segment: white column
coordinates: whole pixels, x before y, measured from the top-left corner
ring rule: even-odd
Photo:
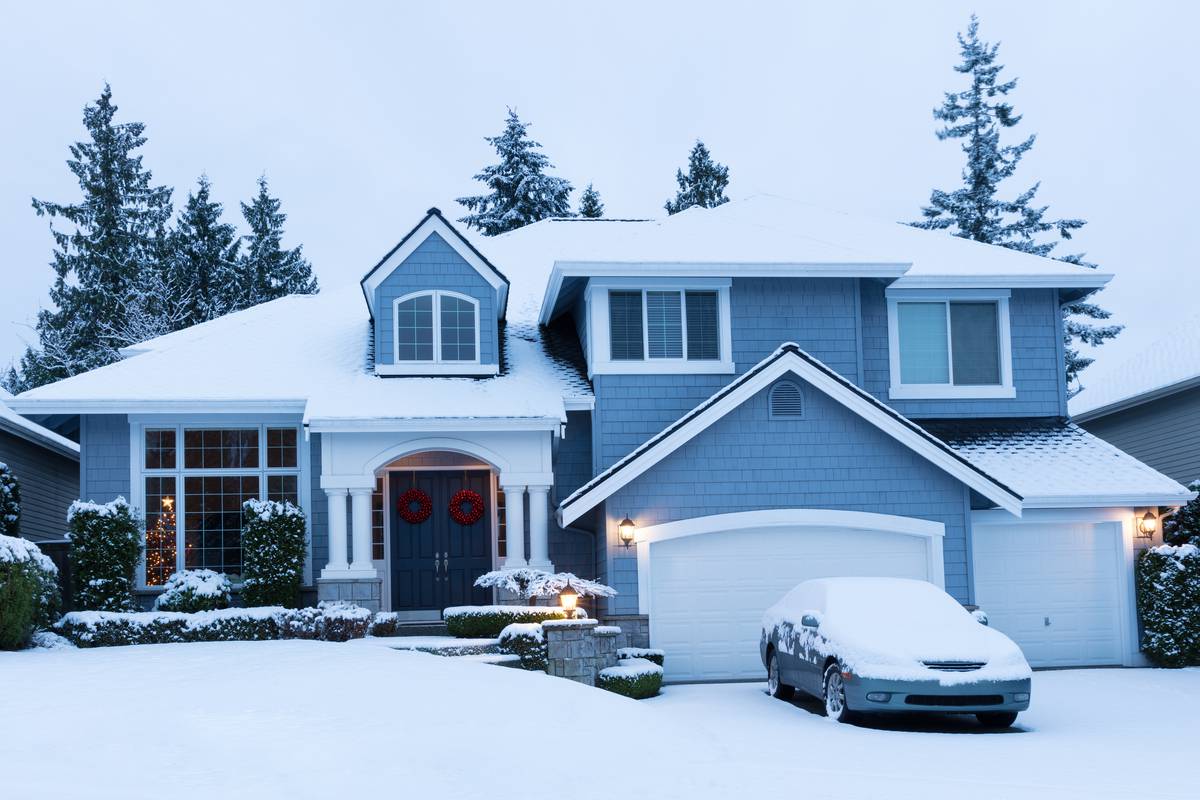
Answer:
[[[350,490],[352,511],[353,562],[350,568],[353,572],[375,578],[376,572],[372,558],[371,501],[373,490],[368,488],[355,488]]]
[[[516,568],[526,566],[526,561],[524,553],[524,485],[502,485],[505,496],[506,530],[506,556],[504,564],[504,568]]]
[[[548,555],[549,551],[548,540],[548,500],[549,486],[532,486],[528,487],[529,499],[530,545],[530,566],[548,570],[551,566]]]
[[[331,573],[343,573],[348,570],[347,555],[347,511],[346,504],[347,488],[326,489],[328,504],[328,562],[322,573],[322,577],[337,577]]]

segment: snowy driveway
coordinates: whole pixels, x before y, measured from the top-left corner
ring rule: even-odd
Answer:
[[[970,720],[869,727],[840,726],[815,715],[815,707],[771,700],[758,685],[670,686],[661,697],[639,703],[540,674],[371,646],[370,641],[344,644],[293,641],[170,645],[0,654],[0,716],[6,736],[0,755],[5,797],[25,798],[364,798],[389,796],[455,798],[718,798],[787,796],[855,798],[1195,798],[1190,766],[1200,711],[1200,671],[1102,670],[1038,673],[1034,679],[1034,705],[1013,733],[982,734]]]

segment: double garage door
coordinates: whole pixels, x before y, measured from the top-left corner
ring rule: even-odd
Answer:
[[[878,530],[781,526],[719,531],[650,542],[643,590],[649,593],[651,645],[667,651],[665,680],[677,682],[758,679],[764,674],[759,655],[760,624],[764,611],[803,579],[838,576],[882,576],[931,580],[942,559],[931,557],[930,548],[941,548],[941,539]],[[1123,565],[1120,523],[1021,523],[1009,525],[976,525],[973,537],[976,602],[989,613],[990,624],[1016,640],[1033,666],[1077,666],[1122,663]]]

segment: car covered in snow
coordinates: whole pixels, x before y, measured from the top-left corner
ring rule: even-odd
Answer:
[[[1005,635],[986,626],[985,617],[974,615],[941,589],[924,581],[887,578],[828,578],[802,582],[764,614],[760,649],[772,696],[789,700],[797,690],[822,700],[828,717],[845,722],[858,713],[919,712],[974,714],[984,727],[1008,728],[1030,704],[1031,671],[1019,647]]]

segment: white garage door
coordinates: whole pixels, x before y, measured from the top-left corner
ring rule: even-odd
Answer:
[[[776,527],[706,533],[649,543],[650,634],[652,646],[666,650],[666,681],[701,681],[763,678],[764,671],[759,654],[760,626],[764,611],[798,583],[810,578],[844,576],[888,576],[929,580],[929,546],[940,546],[940,541],[899,533],[838,528]]]
[[[1124,562],[1121,523],[1056,522],[974,526],[973,553],[976,603],[988,614],[990,625],[1016,640],[1032,666],[1080,666],[1122,664],[1121,628]]]

